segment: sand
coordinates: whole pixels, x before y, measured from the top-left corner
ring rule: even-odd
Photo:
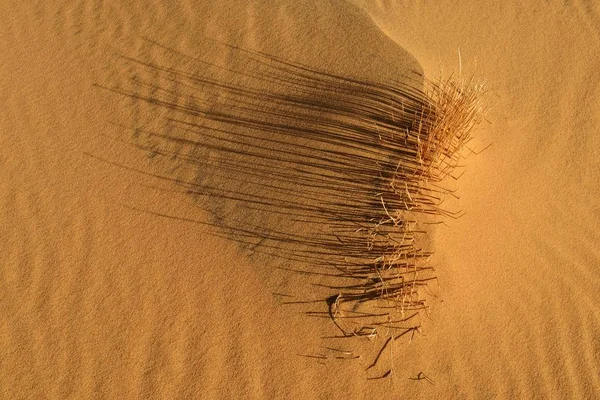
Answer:
[[[531,3],[507,2],[401,2],[215,1],[210,3],[189,1],[167,6],[109,0],[7,5],[0,7],[0,105],[0,205],[3,222],[0,226],[0,397],[9,399],[50,398],[307,398],[595,398],[600,392],[600,341],[600,279],[595,272],[600,265],[600,163],[600,92],[597,67],[600,57],[600,7],[591,1]],[[431,243],[438,282],[428,322],[422,333],[393,347],[391,376],[373,381],[366,370],[378,345],[356,344],[358,360],[332,360],[323,364],[304,355],[317,353],[332,325],[327,319],[310,318],[272,293],[306,285],[304,277],[273,269],[225,235],[215,236],[214,211],[178,189],[178,185],[149,175],[166,169],[128,141],[121,124],[136,118],[152,119],[151,113],[136,117],[131,101],[96,86],[125,86],[137,72],[119,54],[166,63],[177,61],[164,52],[154,52],[146,37],[208,62],[245,67],[218,43],[240,46],[356,78],[388,81],[414,70],[431,77],[461,69],[487,81],[493,106],[470,147],[482,153],[468,157],[461,178],[453,184],[461,198],[447,203],[465,214],[435,228]],[[188,172],[171,170],[173,178]]]

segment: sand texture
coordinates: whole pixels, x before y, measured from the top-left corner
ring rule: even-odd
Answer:
[[[0,331],[0,399],[314,399],[471,398],[592,399],[600,397],[600,85],[600,3],[595,1],[463,2],[232,0],[166,2],[55,1],[0,4]],[[406,334],[387,344],[392,327],[382,324],[388,335],[372,335],[361,327],[379,322],[331,318],[331,310],[340,311],[349,286],[327,275],[333,264],[350,266],[363,255],[357,244],[364,232],[350,225],[385,216],[379,204],[387,201],[385,183],[395,159],[393,124],[415,130],[407,111],[390,113],[389,88],[418,89],[441,74],[471,77],[486,82],[488,111],[453,175],[445,184],[456,196],[448,195],[443,207],[461,215],[419,220],[429,233],[419,239],[428,263],[419,265],[427,308],[408,301]],[[366,311],[352,302],[345,315]],[[416,196],[407,183],[405,202]]]

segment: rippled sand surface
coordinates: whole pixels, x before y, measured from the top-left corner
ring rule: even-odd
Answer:
[[[600,78],[600,5],[593,1],[549,2],[483,2],[323,1],[183,1],[171,6],[112,0],[52,1],[0,5],[0,214],[0,397],[9,399],[52,398],[294,398],[596,398],[600,392],[600,277]],[[141,117],[130,101],[100,87],[124,86],[139,74],[121,55],[169,65],[178,60],[168,52],[154,52],[148,38],[204,62],[245,68],[222,44],[239,46],[346,76],[386,82],[414,70],[431,77],[461,69],[487,81],[493,105],[472,146],[481,153],[467,157],[463,175],[454,183],[459,197],[448,204],[465,214],[436,227],[432,242],[438,285],[426,329],[412,341],[394,344],[391,358],[393,375],[373,381],[365,370],[379,347],[363,344],[364,359],[322,362],[306,356],[322,345],[320,337],[334,332],[326,319],[310,318],[272,294],[306,284],[304,277],[269,269],[268,259],[253,256],[236,242],[213,233],[214,208],[199,207],[199,201],[154,175],[159,167],[123,136],[122,124],[133,119],[152,121],[149,107]],[[236,207],[223,205],[218,211],[228,217],[235,215]],[[279,225],[277,216],[259,215],[265,224]],[[188,172],[171,170],[171,178]]]

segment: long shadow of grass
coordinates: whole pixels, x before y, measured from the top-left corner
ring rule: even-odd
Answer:
[[[161,161],[161,177],[173,181],[179,189],[192,196],[211,214],[215,233],[240,243],[264,264],[317,277],[305,298],[289,297],[287,303],[314,304],[306,314],[331,319],[339,330],[337,338],[387,336],[382,351],[389,341],[420,330],[420,314],[426,309],[425,288],[436,278],[428,261],[431,253],[421,248],[427,224],[437,216],[450,214],[439,207],[447,191],[438,186],[458,158],[452,153],[463,144],[459,140],[444,148],[437,135],[440,107],[422,88],[423,78],[416,74],[391,84],[357,79],[323,71],[258,52],[224,46],[240,67],[203,61],[153,42],[152,46],[162,54],[160,62],[122,56],[136,74],[121,86],[106,88],[130,99],[136,116],[127,128],[133,133],[129,142]],[[272,260],[286,260],[282,265]]]

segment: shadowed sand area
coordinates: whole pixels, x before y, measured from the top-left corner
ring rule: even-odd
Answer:
[[[197,200],[197,205],[211,215],[210,221],[192,221],[212,226],[216,235],[238,241],[273,294],[282,298],[282,303],[307,306],[306,315],[330,319],[339,331],[323,333],[324,337],[346,339],[369,338],[371,348],[378,339],[386,346],[386,338],[399,339],[422,331],[422,317],[429,307],[423,292],[433,293],[429,284],[435,282],[426,235],[437,217],[457,217],[440,206],[447,195],[442,182],[460,160],[459,151],[469,139],[471,130],[480,120],[480,86],[456,86],[451,82],[429,83],[431,94],[422,91],[422,76],[415,70],[388,84],[342,76],[254,51],[222,46],[222,51],[229,51],[227,66],[208,63],[151,41],[149,47],[172,57],[172,66],[124,56],[122,60],[136,72],[124,86],[100,87],[131,102],[133,119],[125,124],[120,140],[150,155],[155,173],[139,172],[179,188],[171,192],[190,195]],[[341,351],[352,359],[362,358],[352,351]],[[321,352],[306,357],[330,360]],[[291,273],[302,273],[302,280],[290,277]],[[345,358],[338,353],[331,359]]]
[[[425,2],[187,1],[166,5],[115,0],[0,5],[0,105],[0,214],[0,397],[5,398],[446,398],[595,398],[600,391],[599,296],[600,101],[597,65],[600,60],[600,7],[590,1],[533,3]],[[330,285],[329,279],[288,272],[308,267],[307,255],[322,247],[322,214],[305,212],[333,203],[337,212],[348,214],[357,201],[369,208],[368,193],[379,190],[377,180],[364,184],[365,194],[350,196],[361,169],[332,169],[341,158],[364,169],[361,156],[375,150],[363,141],[352,150],[340,134],[361,134],[357,116],[369,121],[369,105],[382,93],[372,85],[413,84],[418,89],[422,73],[429,78],[456,70],[460,53],[463,71],[485,78],[495,96],[488,120],[468,147],[484,152],[468,157],[445,207],[465,213],[432,228],[426,246],[437,278],[425,329],[418,335],[385,348],[377,374],[366,370],[383,343],[365,339],[355,346],[335,345],[322,338],[340,332],[329,318],[311,318],[306,312],[320,312],[330,288],[312,289],[312,283]],[[156,134],[192,134],[205,124],[213,134],[202,146],[160,141]],[[328,139],[309,134],[282,142],[281,132],[299,129],[309,133],[329,131]],[[318,296],[320,306],[285,304],[292,299],[280,294],[294,294],[294,300]],[[169,108],[137,100],[130,94],[168,100]],[[175,106],[187,102],[203,115],[182,114]],[[195,83],[162,67],[174,68],[204,79]],[[384,379],[368,380],[391,366],[394,373]],[[386,176],[385,156],[372,173]],[[302,165],[292,175],[281,163]],[[126,97],[98,86],[126,91]],[[307,356],[325,354],[328,362]],[[315,181],[315,171],[329,170]],[[274,149],[287,156],[273,158]],[[202,86],[195,104],[189,102]],[[299,185],[286,183],[293,175]]]

